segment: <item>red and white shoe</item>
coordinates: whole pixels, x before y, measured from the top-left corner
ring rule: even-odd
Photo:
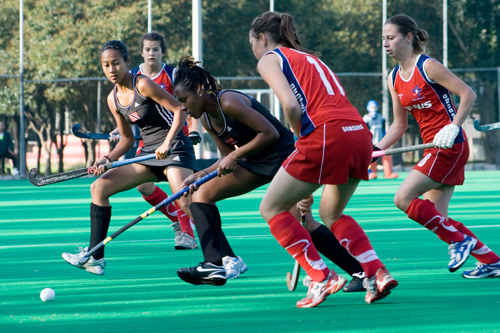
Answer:
[[[298,301],[296,305],[300,308],[308,308],[315,307],[321,303],[330,295],[335,293],[341,289],[346,284],[347,280],[344,278],[338,275],[332,270],[329,275],[324,281],[320,282],[312,281],[309,287],[307,295],[304,299]]]
[[[375,276],[369,278],[365,278],[364,282],[364,286],[367,290],[365,297],[365,301],[369,304],[384,298],[389,295],[392,289],[396,287],[398,283],[389,273],[385,266],[382,266],[377,272]]]

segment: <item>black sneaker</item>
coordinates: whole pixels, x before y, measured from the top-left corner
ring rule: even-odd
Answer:
[[[226,282],[226,272],[224,267],[215,265],[209,262],[202,262],[198,266],[192,267],[182,268],[177,271],[178,276],[184,281],[195,285],[210,284],[216,286],[223,286]]]
[[[360,273],[355,273],[352,275],[352,279],[350,283],[346,285],[343,289],[344,292],[364,292],[367,290],[366,289],[363,285],[363,281],[365,277],[365,273],[363,272],[358,272]]]

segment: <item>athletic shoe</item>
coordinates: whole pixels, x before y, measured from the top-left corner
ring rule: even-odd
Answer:
[[[312,279],[312,278],[307,275],[306,276],[303,280],[303,284],[304,286],[309,288],[309,287],[311,284],[313,280]]]
[[[365,297],[365,301],[369,304],[384,298],[390,294],[391,290],[397,286],[398,282],[392,277],[383,265],[377,272],[375,276],[369,278],[365,278],[363,284],[367,291]]]
[[[365,278],[366,277],[364,272],[353,273],[351,282],[344,287],[343,290],[345,292],[363,292],[367,289],[363,286],[363,282]]]
[[[477,240],[467,235],[464,235],[464,240],[460,242],[452,242],[449,244],[448,251],[451,257],[451,259],[448,265],[449,272],[453,272],[460,268],[466,261],[477,242]]]
[[[496,277],[500,277],[500,260],[499,262],[492,264],[476,263],[477,267],[475,269],[469,270],[463,272],[462,275],[465,278],[477,278]]]
[[[216,286],[223,286],[226,282],[226,272],[224,267],[215,265],[209,262],[204,262],[194,267],[182,268],[177,271],[178,276],[184,281],[195,285],[210,284]]]
[[[324,301],[331,294],[335,293],[343,287],[347,281],[346,279],[338,275],[333,271],[331,271],[327,279],[321,282],[312,281],[309,287],[307,295],[304,299],[298,301],[296,305],[300,308],[308,308],[315,307]]]
[[[88,247],[83,248],[79,247],[80,253],[77,254],[63,253],[62,256],[63,259],[70,264],[78,268],[84,269],[88,272],[99,275],[103,275],[106,264],[104,258],[97,260],[92,256],[84,263],[80,263],[80,260],[86,255],[88,251]]]
[[[11,172],[12,175],[18,175],[20,174],[19,170],[15,167],[14,167]]]
[[[195,238],[184,232],[181,232],[180,236],[175,238],[175,249],[178,250],[183,250],[196,249],[198,246]]]
[[[181,234],[182,233],[181,229],[180,224],[179,222],[174,222],[171,224],[172,230],[175,234],[175,239],[177,239]]]
[[[226,278],[229,279],[235,279],[248,270],[248,268],[240,256],[234,257],[226,256],[222,258],[223,265],[226,271]]]

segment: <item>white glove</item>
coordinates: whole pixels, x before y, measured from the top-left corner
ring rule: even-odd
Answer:
[[[441,148],[450,148],[452,147],[460,129],[459,127],[453,124],[449,124],[442,128],[435,136],[433,142],[435,145]]]

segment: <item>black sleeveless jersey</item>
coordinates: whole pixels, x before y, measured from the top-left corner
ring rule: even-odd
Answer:
[[[113,91],[115,106],[118,112],[122,114],[129,123],[138,125],[141,130],[145,149],[146,148],[158,148],[164,141],[171,127],[171,114],[164,108],[155,101],[149,98],[142,96],[138,91],[136,85],[137,79],[146,76],[139,74],[133,74],[133,80],[134,98],[130,105],[124,106],[119,103],[116,94],[116,85]],[[177,138],[181,137],[186,135],[180,130]]]
[[[252,108],[263,116],[275,127],[278,132],[280,137],[267,147],[246,157],[247,159],[256,160],[267,160],[275,156],[277,152],[281,153],[286,152],[287,155],[293,151],[294,143],[293,133],[289,130],[260,103],[251,96],[242,93],[234,90],[222,90],[217,97],[217,101],[222,115],[224,119],[224,128],[220,133],[216,133],[219,138],[229,145],[236,146],[243,146],[255,138],[258,133],[246,125],[227,116],[223,111],[220,103],[220,99],[223,93],[227,91],[233,91],[245,95],[250,99]],[[215,132],[210,122],[209,117],[205,114],[206,119],[209,127]]]

